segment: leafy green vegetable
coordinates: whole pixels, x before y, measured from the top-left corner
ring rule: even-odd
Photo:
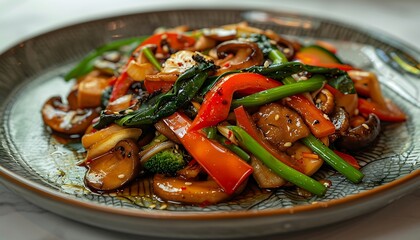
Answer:
[[[243,71],[249,72],[258,73],[263,75],[277,80],[281,80],[286,77],[302,72],[308,72],[314,74],[320,74],[324,76],[330,85],[345,94],[350,94],[355,93],[354,85],[351,79],[346,72],[339,69],[333,68],[328,68],[312,66],[303,64],[299,62],[288,62],[286,63],[274,63],[267,67],[261,66],[254,66],[246,69]]]
[[[204,58],[199,55],[194,55],[193,59],[198,63],[186,71],[178,78],[171,90],[165,93],[161,93],[142,103],[139,109],[127,114],[107,114],[103,111],[101,114],[100,119],[94,126],[96,128],[102,128],[115,121],[118,124],[122,126],[137,126],[156,123],[155,122],[162,118],[170,115],[193,99],[205,81],[210,71],[214,70],[215,66],[213,62],[205,60]]]

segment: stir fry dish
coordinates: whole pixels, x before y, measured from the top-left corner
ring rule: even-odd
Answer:
[[[391,100],[384,97],[377,77],[375,73],[356,68],[340,59],[334,46],[324,41],[314,41],[309,44],[287,38],[271,30],[254,28],[245,22],[236,24],[191,30],[184,26],[169,29],[159,28],[151,35],[114,41],[94,50],[63,77],[66,81],[75,81],[66,99],[56,96],[46,101],[41,110],[44,123],[54,133],[79,138],[87,154],[79,165],[87,169],[84,180],[86,188],[96,193],[117,192],[136,180],[148,177],[152,179],[154,193],[160,200],[188,204],[214,204],[226,201],[240,194],[251,181],[263,189],[290,188],[302,189],[312,195],[323,196],[328,190],[328,180],[311,178],[324,164],[357,185],[364,178],[357,160],[351,153],[370,147],[381,133],[381,122],[403,122],[408,118]]]

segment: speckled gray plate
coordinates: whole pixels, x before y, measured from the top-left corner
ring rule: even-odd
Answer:
[[[0,134],[0,180],[8,187],[35,204],[56,213],[75,220],[105,228],[132,233],[159,236],[209,238],[252,236],[300,230],[345,220],[381,207],[400,197],[419,186],[420,160],[420,121],[418,117],[420,112],[420,78],[405,71],[388,58],[392,53],[418,61],[420,53],[396,40],[379,33],[328,20],[288,13],[240,10],[195,9],[142,13],[99,20],[76,25],[50,32],[23,42],[0,55]],[[354,185],[327,167],[315,175],[317,179],[326,178],[333,182],[325,197],[302,198],[292,190],[262,191],[252,186],[241,196],[229,202],[211,206],[186,206],[161,204],[151,195],[150,183],[147,179],[134,184],[119,194],[103,195],[93,194],[83,188],[83,177],[85,169],[74,164],[83,157],[83,150],[77,145],[60,145],[44,127],[40,114],[40,109],[44,101],[53,95],[65,95],[71,86],[60,77],[85,54],[103,43],[120,38],[149,34],[156,28],[162,26],[174,26],[186,24],[193,28],[214,26],[245,21],[257,27],[270,29],[306,41],[321,39],[331,41],[338,47],[340,57],[357,66],[377,72],[386,96],[392,98],[410,117],[405,123],[383,125],[384,130],[377,142],[366,151],[356,155],[366,176],[361,184]]]

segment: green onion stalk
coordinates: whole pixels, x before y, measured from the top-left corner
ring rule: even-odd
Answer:
[[[354,183],[358,183],[364,178],[364,174],[352,166],[336,154],[329,148],[322,143],[321,141],[311,134],[301,140],[304,144],[317,154],[329,165],[336,170],[342,174],[348,179]],[[276,63],[286,63],[287,59],[286,61],[284,57],[278,57],[284,55],[277,49],[272,49],[273,54],[269,54],[270,60]],[[296,84],[296,80],[289,76],[283,79],[283,83],[286,85],[291,85]]]
[[[237,126],[227,126],[234,134],[238,141],[239,145],[251,153],[257,158],[261,161],[267,166],[275,173],[286,180],[316,195],[321,196],[325,194],[327,189],[324,185],[310,177],[288,166],[280,161],[276,158],[263,147],[243,129]]]

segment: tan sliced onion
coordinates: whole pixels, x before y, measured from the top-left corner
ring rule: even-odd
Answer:
[[[124,128],[116,124],[113,124],[109,126],[100,130],[85,134],[82,138],[81,141],[84,148],[87,149],[94,144],[121,130]]]
[[[126,139],[132,139],[137,140],[140,136],[142,134],[142,130],[137,128],[127,128],[120,130],[109,136],[98,142],[94,144],[88,149],[86,159],[85,161],[99,156],[109,151],[119,142]]]
[[[171,141],[166,141],[161,143],[160,143],[148,149],[144,150],[139,153],[140,159],[141,164],[146,164],[144,163],[154,155],[157,154],[157,153],[169,148],[175,147],[175,143]]]
[[[138,81],[142,81],[145,79],[146,75],[152,74],[154,73],[154,69],[152,64],[148,63],[136,63],[135,61],[131,61],[128,66],[126,72],[127,70],[127,73],[133,80]]]

